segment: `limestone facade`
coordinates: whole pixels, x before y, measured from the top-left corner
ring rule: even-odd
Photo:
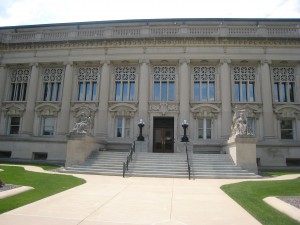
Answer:
[[[257,160],[260,166],[285,166],[299,163],[300,155],[300,27],[300,20],[296,20],[191,19],[144,20],[57,24],[9,27],[0,27],[0,156],[26,160],[37,159],[46,159],[50,161],[66,161],[67,136],[80,116],[83,110],[88,110],[89,119],[93,124],[89,129],[95,141],[108,150],[121,149],[131,144],[139,135],[138,123],[141,118],[145,122],[143,134],[148,152],[177,152],[180,147],[180,141],[183,134],[182,121],[187,120],[189,124],[187,132],[190,141],[189,146],[193,152],[220,152],[230,136],[233,115],[238,109],[247,111],[248,124],[253,130],[257,143]]]

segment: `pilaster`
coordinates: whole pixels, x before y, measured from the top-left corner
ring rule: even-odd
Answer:
[[[100,92],[99,100],[98,117],[95,118],[96,136],[105,137],[109,136],[108,135],[108,105],[110,90],[110,61],[106,60],[102,61],[101,62],[102,65],[101,70],[100,89],[99,94]]]
[[[221,61],[220,59],[221,67],[221,71],[220,75],[221,85],[220,83],[221,91],[221,103],[222,101],[221,110],[221,122],[222,120],[221,129],[221,137],[224,139],[228,139],[230,135],[231,129],[232,116],[231,99],[231,83],[230,70],[230,66],[231,60],[229,59],[222,59]]]
[[[26,109],[24,113],[23,119],[22,134],[29,135],[33,135],[34,120],[35,110],[35,104],[37,96],[38,84],[38,72],[39,68],[38,63],[32,63],[31,66],[31,72],[29,84],[27,88],[28,93],[26,103]]]
[[[145,122],[145,126],[143,130],[144,136],[149,136],[149,125],[148,111],[149,91],[149,65],[150,61],[146,59],[141,59],[140,61],[139,59],[140,67],[139,87],[138,99],[139,103],[138,109],[139,111],[139,119],[143,119]]]
[[[2,115],[2,109],[1,111],[2,106],[2,102],[5,101],[5,90],[6,82],[7,78],[5,65],[2,65],[1,63],[0,68],[0,135],[5,133],[5,124],[4,126],[5,121]]]
[[[179,85],[180,91],[179,89],[180,97],[180,119],[178,127],[184,121],[182,120],[186,120],[190,123],[191,123],[190,118],[190,107],[189,103],[190,97],[190,81],[189,66],[190,60],[188,59],[184,58],[179,60],[179,66],[180,64],[179,73]],[[183,135],[183,129],[179,128],[181,136]],[[189,130],[188,133],[190,133]]]
[[[269,64],[271,64],[271,60],[261,60],[261,78],[262,92],[263,112],[263,125],[264,129],[263,134],[265,139],[272,138],[276,137],[275,136],[274,129],[274,122],[273,107],[272,102],[273,104],[272,88],[271,79],[270,68]]]
[[[68,133],[69,133],[70,112],[70,105],[72,98],[72,94],[73,74],[73,62],[65,62],[64,64],[66,67],[64,79],[62,97],[61,111],[60,115],[58,119],[57,132],[58,135],[64,135]]]

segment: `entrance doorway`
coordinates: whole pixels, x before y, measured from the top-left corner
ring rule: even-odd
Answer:
[[[174,151],[174,118],[166,117],[168,118],[162,117],[158,117],[154,118],[154,124],[153,145],[153,152],[164,153],[173,153]]]

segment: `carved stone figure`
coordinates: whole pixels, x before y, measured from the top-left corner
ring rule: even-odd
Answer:
[[[254,134],[248,129],[247,120],[246,111],[244,110],[239,110],[237,111],[236,111],[233,117],[233,121],[231,129],[232,131],[232,136],[243,135],[248,135],[252,136]]]
[[[79,113],[77,120],[70,134],[90,134],[91,132],[92,121],[89,110],[87,108],[83,108]]]

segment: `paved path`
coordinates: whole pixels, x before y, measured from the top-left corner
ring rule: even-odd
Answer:
[[[195,180],[164,178],[127,178],[91,175],[75,175],[86,180],[86,184],[80,186],[47,198],[0,215],[0,225],[17,225],[21,224],[40,225],[155,225],[236,225],[244,224],[251,225],[261,224],[256,220],[222,191],[219,187],[225,184],[238,182],[240,180],[206,179],[199,179]],[[26,167],[34,171],[35,167]],[[293,178],[296,176],[290,176],[287,178]]]

